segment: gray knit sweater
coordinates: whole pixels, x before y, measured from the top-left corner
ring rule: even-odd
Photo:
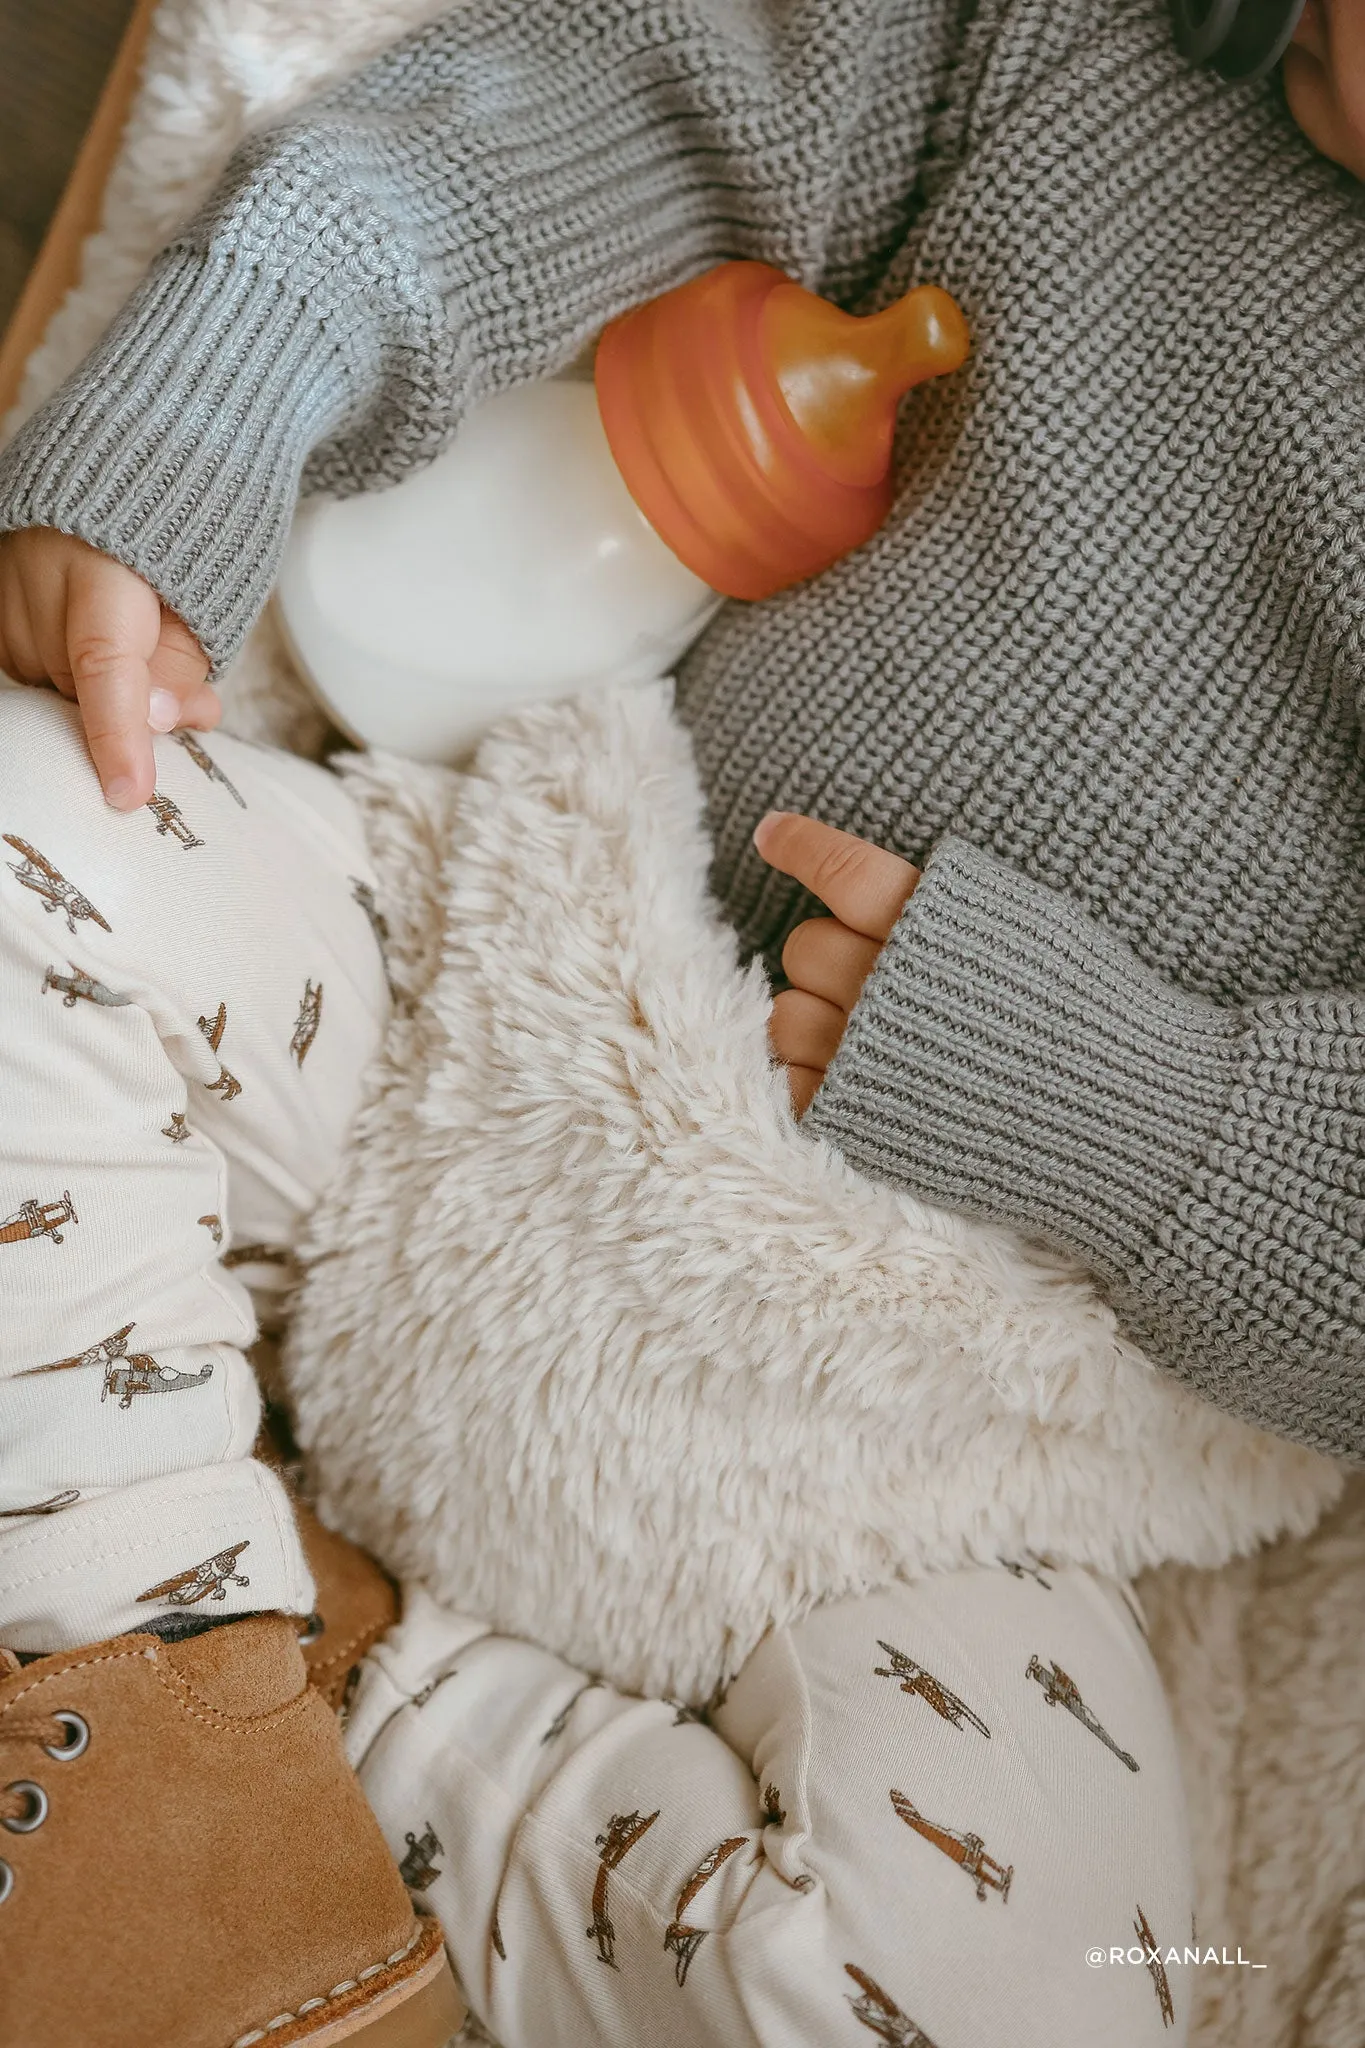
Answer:
[[[105,342],[0,460],[0,526],[46,523],[75,532],[139,569],[224,663],[264,601],[298,488],[345,492],[390,481],[435,453],[472,400],[566,363],[614,313],[724,257],[762,256],[862,311],[922,278],[943,282],[967,307],[978,344],[969,369],[906,408],[901,494],[881,536],[817,582],[758,607],[728,607],[684,666],[679,685],[714,817],[717,890],[747,946],[770,954],[809,905],[756,859],[748,835],[766,807],[802,808],[928,863],[808,1118],[857,1166],[930,1199],[1011,1224],[1086,1261],[1146,1350],[1214,1401],[1326,1449],[1365,1455],[1365,217],[1361,191],[1308,151],[1271,85],[1233,90],[1185,68],[1170,49],[1164,0],[492,0],[464,0],[444,19],[240,154],[210,206],[161,259]]]

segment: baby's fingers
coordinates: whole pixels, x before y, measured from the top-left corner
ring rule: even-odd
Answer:
[[[0,606],[0,670],[17,681],[33,683],[43,680],[49,672],[39,647],[26,597],[21,585],[10,584],[5,588]]]
[[[845,926],[880,943],[888,938],[919,878],[919,869],[895,854],[806,815],[771,812],[761,820],[753,836],[757,851],[768,864],[798,881],[823,902]]]
[[[0,669],[17,680],[32,683],[49,678],[55,681],[66,671],[65,635],[66,579],[62,557],[63,537],[51,535],[57,546],[33,545],[38,536],[31,532],[9,532],[0,537]]]
[[[773,1001],[769,1030],[770,1043],[777,1058],[784,1064],[802,1066],[823,1071],[833,1059],[839,1047],[847,1021],[845,1013],[836,1005],[803,990],[789,989],[778,994]]]
[[[205,684],[179,703],[178,728],[205,731],[213,730],[219,723],[222,715],[222,704],[215,690]]]
[[[839,1047],[847,1020],[844,1011],[834,1003],[799,988],[782,991],[774,998],[769,1025],[770,1046],[776,1059],[786,1067],[794,1110],[799,1117],[811,1101]]]
[[[68,661],[91,755],[108,803],[120,810],[130,810],[147,801],[153,793],[155,774],[148,710],[151,681],[149,665],[161,632],[161,604],[153,590],[131,571],[111,559],[91,552],[72,561],[69,575],[66,638]]]
[[[205,686],[209,663],[193,634],[175,614],[163,608],[158,643],[150,661],[149,722],[153,731],[162,734],[185,724],[207,730],[216,724],[221,712],[215,693]]]

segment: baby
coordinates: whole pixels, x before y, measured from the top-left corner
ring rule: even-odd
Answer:
[[[469,1],[274,132],[255,138],[86,364],[0,458],[0,664],[66,695],[0,693],[3,1226],[0,1641],[37,1662],[0,1683],[0,1705],[65,1709],[94,1637],[249,1665],[268,1640],[258,1619],[182,1639],[202,1618],[307,1612],[313,1585],[279,1482],[255,1459],[250,1302],[230,1270],[267,1279],[329,1175],[388,1012],[363,832],[326,772],[216,737],[212,687],[265,599],[297,490],[379,486],[427,458],[480,395],[561,367],[619,310],[726,256],[761,256],[860,308],[929,274],[967,305],[979,349],[970,373],[909,412],[904,491],[878,539],[816,583],[717,619],[678,677],[716,832],[716,890],[747,945],[783,967],[771,1032],[798,1110],[854,1164],[922,1197],[1018,1228],[1084,1261],[1150,1357],[1238,1414],[1331,1451],[1360,1455],[1365,1147],[1365,576],[1358,517],[1365,213],[1365,22],[1348,0],[1308,1],[1294,37],[1278,81],[1230,90],[1180,63],[1155,0],[983,0],[965,29],[954,0],[810,0],[785,8]],[[1007,2021],[1013,2041],[1184,2039],[1190,2001],[1160,1955],[1189,1928],[1189,1871],[1171,1730],[1125,1591],[1086,1573],[995,1570],[894,1586],[770,1635],[704,1726],[578,1678],[552,1657],[416,1603],[366,1697],[373,1734],[385,1685],[412,1741],[369,1748],[361,1775],[387,1826],[426,1800],[410,1852],[476,2007],[506,2042],[884,2040],[950,2046]],[[321,2039],[364,1976],[352,1927],[315,1964],[244,1971],[212,2013],[222,2039],[286,2022]],[[42,2046],[90,2033],[54,2007],[38,1931],[56,1910],[16,1851],[0,1913],[33,1912],[30,2037]],[[374,1929],[375,1999],[422,1996],[428,1958],[387,1903]],[[1146,1971],[1086,1971],[1084,1943],[1137,1930]],[[12,1818],[35,1830],[47,1811],[24,1789]],[[92,802],[82,731],[110,802]]]

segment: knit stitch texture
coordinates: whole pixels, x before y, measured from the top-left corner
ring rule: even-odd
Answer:
[[[809,1122],[868,1172],[1084,1257],[1147,1352],[1238,1414],[1336,1451],[1365,1451],[1365,581],[1360,450],[1365,446],[1365,205],[1359,188],[1310,153],[1272,85],[1230,90],[1175,57],[1161,0],[749,0],[469,1],[284,126],[255,139],[92,357],[0,459],[0,526],[46,523],[78,533],[137,567],[226,662],[265,597],[298,487],[344,492],[391,481],[434,453],[468,404],[567,362],[616,311],[726,256],[766,258],[861,311],[926,278],[962,299],[977,342],[969,369],[907,405],[898,444],[901,490],[884,532],[813,585],[719,617],[679,676],[716,835],[715,885],[746,946],[772,959],[810,903],[757,860],[748,835],[767,807],[807,810],[931,864],[867,989]]]

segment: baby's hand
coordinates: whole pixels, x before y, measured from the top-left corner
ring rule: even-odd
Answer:
[[[33,528],[0,535],[0,668],[20,682],[49,682],[80,705],[88,745],[108,803],[129,811],[149,800],[155,786],[152,734],[184,726],[211,730],[221,714],[217,696],[206,684],[209,663],[189,629],[136,573],[81,541],[47,528]]]
[[[786,1067],[795,1112],[805,1112],[840,1044],[849,1016],[884,944],[920,878],[920,870],[896,855],[801,814],[769,813],[754,832],[754,843],[763,860],[801,883],[830,907],[833,916],[804,921],[789,936],[782,955],[782,969],[792,986],[775,997],[768,1034],[775,1055]]]

